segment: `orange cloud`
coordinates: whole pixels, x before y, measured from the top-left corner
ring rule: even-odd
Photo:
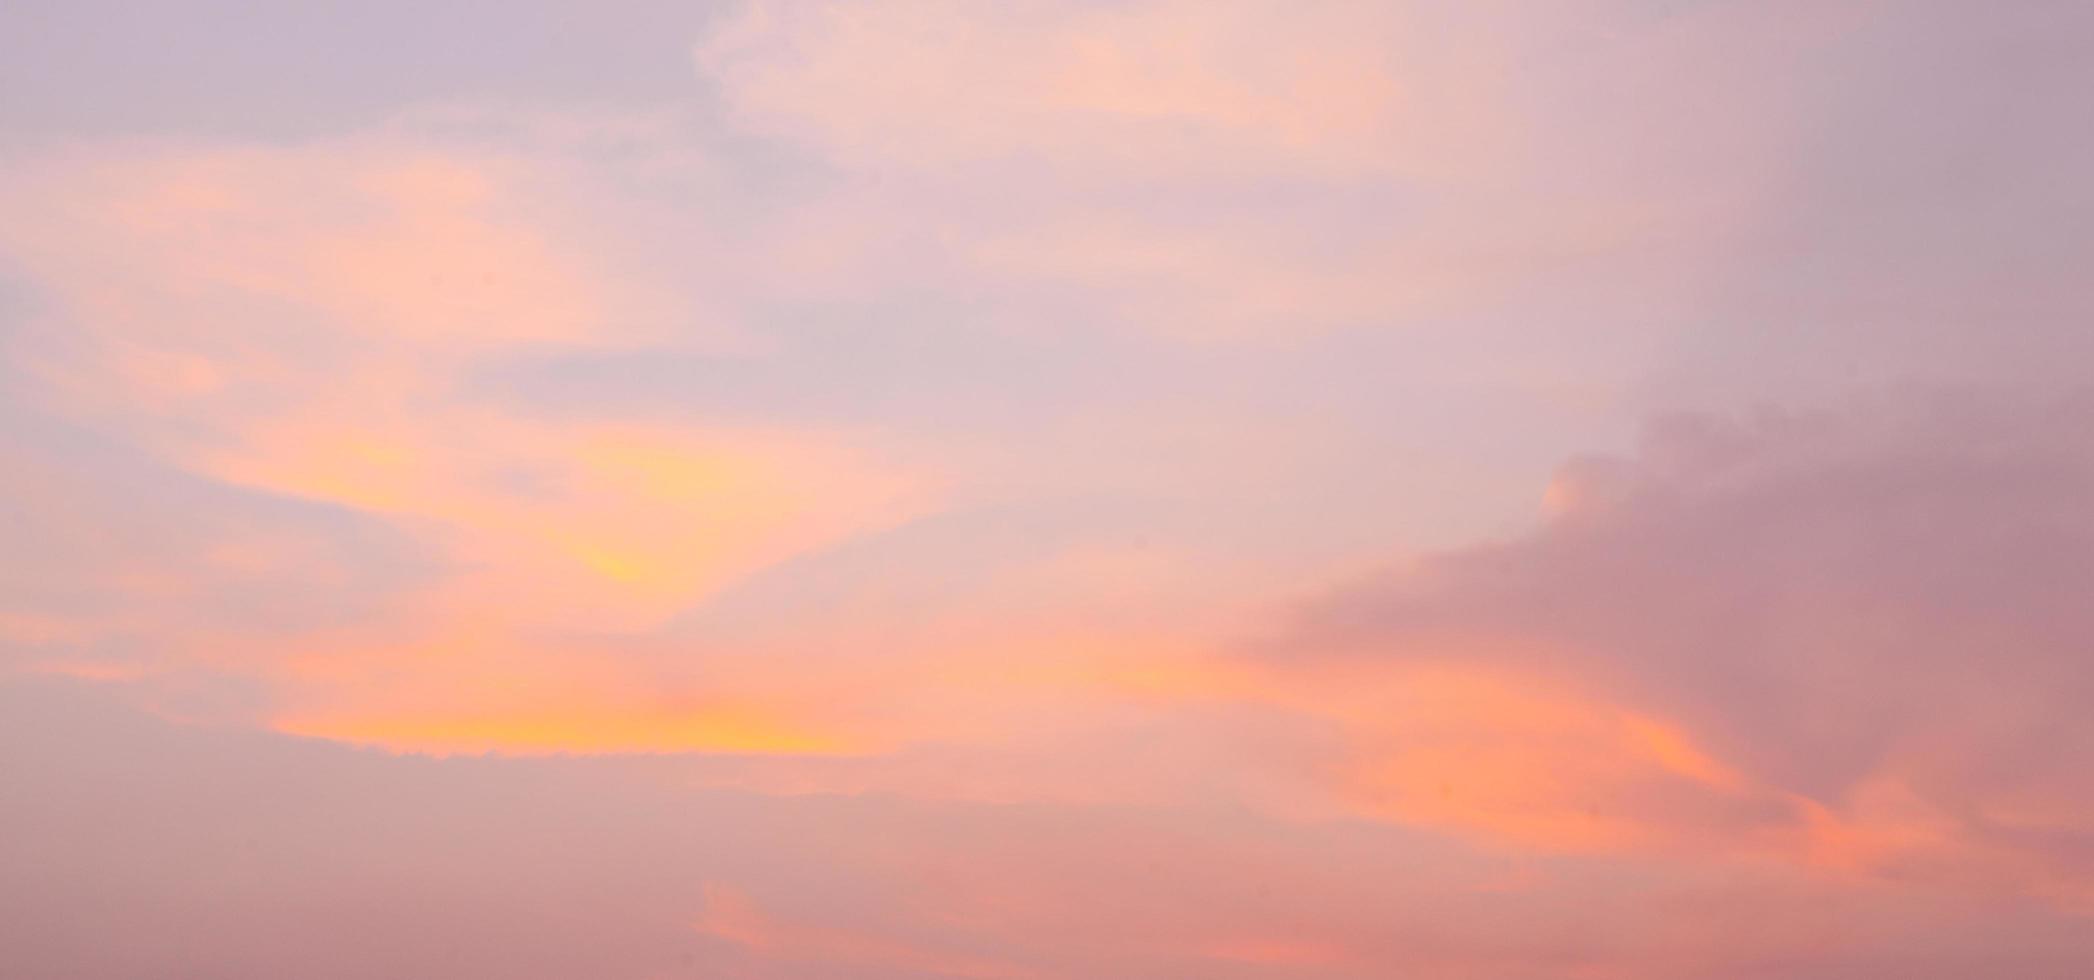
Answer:
[[[614,349],[661,337],[664,325],[690,315],[642,278],[607,266],[588,250],[587,191],[532,157],[383,133],[308,145],[213,148],[134,147],[38,157],[0,183],[0,198],[19,219],[0,231],[0,249],[50,294],[50,313],[24,348],[36,398],[208,481],[336,507],[382,523],[419,543],[438,568],[355,623],[288,637],[226,621],[160,632],[154,648],[165,667],[205,664],[285,688],[297,730],[436,749],[506,746],[520,751],[649,749],[830,750],[836,739],[735,707],[637,713],[620,722],[612,705],[549,714],[506,702],[499,676],[583,636],[630,635],[651,629],[750,572],[915,515],[933,499],[928,481],[887,462],[858,433],[794,428],[534,417],[463,391],[470,372],[490,359],[546,347]],[[325,567],[306,541],[245,536],[205,544],[191,568],[151,570],[173,595],[192,590],[194,578],[263,578],[275,570]],[[396,688],[449,689],[461,700],[441,717],[393,713]],[[727,330],[679,327],[676,341],[693,350],[718,345]],[[488,695],[454,676],[467,665],[482,672]],[[368,696],[364,719],[344,703]]]
[[[1709,845],[1723,840],[1742,848],[1758,847],[1767,828],[1801,820],[1770,794],[1718,759],[1680,727],[1536,675],[1444,657],[1384,665],[1258,665],[1206,657],[1137,667],[1114,678],[1154,697],[1241,701],[1265,705],[1335,724],[1343,742],[1336,758],[1321,762],[1323,787],[1354,812],[1556,851],[1600,851]]]
[[[515,621],[586,621],[597,627],[640,627],[688,605],[737,575],[911,513],[925,497],[908,480],[882,471],[836,441],[811,434],[525,422],[484,413],[436,409],[421,418],[395,417],[343,424],[327,416],[279,421],[197,462],[201,470],[228,482],[424,522],[444,534],[470,582],[469,611],[484,616],[525,595],[532,604],[497,613]]]

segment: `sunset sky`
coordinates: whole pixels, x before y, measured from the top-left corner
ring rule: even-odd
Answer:
[[[752,0],[562,3],[539,0],[13,0],[0,6],[0,978],[167,980],[1134,980],[2061,980],[2094,977],[2094,5],[2076,0]]]

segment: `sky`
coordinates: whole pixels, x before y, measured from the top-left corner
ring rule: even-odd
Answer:
[[[0,22],[0,975],[91,980],[1117,978],[1516,980],[2082,978],[2094,971],[2094,202],[2094,7],[2069,0],[1574,0],[725,0],[706,2],[15,0]]]

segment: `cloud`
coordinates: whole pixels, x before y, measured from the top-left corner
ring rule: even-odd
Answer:
[[[2086,14],[2065,5],[1601,3],[755,2],[700,15],[635,9],[574,23],[530,9],[473,37],[569,35],[555,63],[500,43],[404,72],[394,45],[317,50],[304,20],[185,84],[86,121],[81,143],[7,140],[0,315],[0,882],[0,967],[29,975],[774,977],[1041,976],[1640,978],[2082,976],[2094,879],[2087,695],[2090,459],[2085,359]],[[65,15],[31,29],[33,90],[89,108],[139,92],[131,37],[100,48]],[[1573,447],[1616,445],[1645,410],[1758,400],[1827,411],[1671,417],[1633,451],[1549,468]],[[1353,581],[1248,656],[1233,654],[1285,593]],[[653,104],[443,103],[457,92],[610,96],[675,75]],[[304,58],[384,84],[285,88],[237,70]],[[175,130],[199,119],[309,134],[298,140]],[[1919,376],[1977,391],[1863,399]],[[85,133],[145,114],[162,138]]]
[[[1726,276],[1717,266],[1751,246],[1767,202],[1783,187],[1812,102],[1840,82],[1842,44],[1864,32],[1909,30],[1898,18],[1825,5],[1777,24],[1759,12],[1720,5],[1598,4],[1577,13],[1500,4],[1180,2],[985,5],[908,0],[889,3],[752,3],[711,31],[695,48],[696,65],[740,131],[775,143],[820,169],[854,221],[813,236],[821,262],[934,290],[958,278],[1062,329],[1093,323],[1206,342],[1295,341],[1339,331],[1413,331],[1416,356],[1459,357],[1482,349],[1476,370],[1503,370],[1503,354],[1557,330],[1577,337],[1563,357],[1600,346],[1635,359]]]
[[[1051,166],[1133,168],[1158,177],[1273,164],[1343,173],[1420,160],[1492,119],[1446,96],[1488,97],[1461,69],[1493,52],[1449,44],[1426,23],[1405,24],[1392,12],[1360,4],[1304,9],[1274,4],[1017,4],[994,8],[942,1],[877,5],[756,3],[697,46],[697,63],[750,123],[807,139],[847,158],[914,165],[1031,159]],[[1430,101],[1397,84],[1392,71],[1403,67],[1443,83]]]
[[[465,390],[479,366],[524,352],[628,350],[671,342],[688,351],[736,349],[733,326],[686,322],[699,308],[665,292],[650,267],[618,265],[587,202],[616,196],[564,167],[562,149],[597,138],[595,129],[467,138],[412,120],[363,134],[304,144],[102,146],[33,153],[0,186],[15,220],[0,236],[0,250],[38,291],[30,316],[8,337],[8,367],[28,411],[63,419],[151,463],[129,463],[207,503],[214,525],[190,530],[174,504],[129,517],[95,484],[114,469],[58,439],[25,446],[10,493],[49,520],[38,536],[71,541],[70,564],[102,563],[70,596],[39,596],[10,614],[51,636],[54,623],[97,632],[129,622],[120,642],[153,648],[129,659],[172,670],[202,666],[277,687],[281,713],[345,732],[430,732],[541,747],[543,733],[583,723],[462,677],[530,666],[561,676],[604,674],[575,650],[658,625],[750,571],[908,517],[930,500],[930,482],[883,459],[841,428],[651,422],[527,413]],[[375,597],[351,614],[261,628],[319,600],[269,601],[270,613],[229,612],[231,601],[259,602],[285,573],[315,594],[359,590]],[[638,726],[598,747],[701,747],[697,733],[762,729],[736,707],[734,724],[695,718]],[[75,510],[81,522],[124,521],[190,549],[145,563],[57,520]],[[413,569],[354,565],[362,546],[328,524],[382,529],[420,559]],[[437,689],[461,697],[478,686],[496,703],[452,705],[450,719],[427,719],[410,707]],[[37,655],[53,669],[109,669],[78,643]],[[345,706],[362,696],[383,720],[343,721]],[[179,605],[221,593],[236,596],[207,613]],[[60,504],[65,484],[88,487]]]
[[[196,969],[226,978],[493,975],[527,978],[1033,976],[1383,977],[1572,978],[1602,971],[1629,978],[1881,975],[1958,977],[1982,965],[2033,977],[2070,977],[2089,953],[2082,923],[2043,908],[1961,897],[1921,898],[1749,864],[1715,866],[1505,854],[1429,834],[1365,822],[1277,822],[1222,805],[983,804],[872,795],[771,795],[694,786],[702,759],[409,759],[270,734],[168,726],[75,683],[11,681],[0,687],[0,773],[15,790],[0,798],[0,869],[9,967],[29,974],[112,977]]]
[[[1754,847],[1788,824],[1787,848],[1808,859],[1957,886],[2017,888],[2082,903],[2090,896],[2087,808],[2094,786],[2075,762],[2094,742],[2079,705],[2091,694],[2082,662],[2094,625],[2079,594],[2094,563],[2094,526],[2083,503],[2094,484],[2089,401],[1915,395],[1866,408],[1740,421],[1685,416],[1657,425],[1634,457],[1585,459],[1566,467],[1552,493],[1560,513],[1540,531],[1502,544],[1459,550],[1332,597],[1272,658],[1273,671],[1350,672],[1429,700],[1436,688],[1408,679],[1422,669],[1492,678],[1528,701],[1438,699],[1466,722],[1435,767],[1433,742],[1363,743],[1362,753],[1414,784],[1393,791],[1430,795],[1414,782],[1441,772],[1457,793],[1494,787],[1488,760],[1504,758],[1535,770],[1505,777],[1524,797],[1494,799],[1467,820],[1490,832],[1495,819],[1546,819],[1575,802],[1639,826],[1630,847],[1694,832]],[[1733,800],[1732,815],[1664,804],[1588,770],[1640,758],[1646,771],[1670,770]],[[1626,711],[1665,725],[1613,746],[1570,740],[1552,716],[1585,710],[1601,723]],[[1395,710],[1389,726],[1414,724],[1419,712]],[[1725,827],[1746,805],[1754,820]]]

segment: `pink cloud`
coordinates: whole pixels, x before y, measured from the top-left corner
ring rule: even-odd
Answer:
[[[652,977],[1157,976],[1372,978],[1389,974],[1480,978],[1850,976],[1956,977],[1978,969],[2012,969],[2018,976],[2069,978],[2090,954],[2081,922],[2044,908],[1959,896],[1921,896],[1750,863],[1712,865],[1531,857],[1371,823],[1276,823],[1226,806],[986,805],[872,795],[772,796],[692,787],[690,760],[406,759],[273,735],[167,727],[74,687],[14,682],[0,688],[0,770],[17,790],[0,799],[0,873],[19,886],[0,892],[10,964],[29,973],[113,977],[191,968],[230,978],[478,975]]]
[[[2094,528],[2082,503],[2094,485],[2086,399],[2036,403],[1914,399],[1846,412],[1772,417],[1748,424],[1687,417],[1658,426],[1635,458],[1586,460],[1567,467],[1553,492],[1561,512],[1542,530],[1513,542],[1455,552],[1331,599],[1286,656],[1340,662],[1400,685],[1404,663],[1503,673],[1536,692],[1558,687],[1675,724],[1692,744],[1778,806],[1761,812],[1761,831],[1792,823],[1791,847],[1813,860],[1957,886],[2019,889],[2081,904],[2089,897],[2086,808],[2094,792],[2081,765],[2094,733],[2083,721],[2083,651],[2094,631],[2079,593],[2094,560]],[[1742,835],[1692,811],[1642,810],[1635,797],[1583,779],[1578,790],[1598,811],[1627,815],[1659,838],[1688,828]],[[1520,709],[1453,747],[1451,761],[1489,759],[1490,746],[1538,717]],[[1548,752],[1517,749],[1514,758],[1538,765]]]

